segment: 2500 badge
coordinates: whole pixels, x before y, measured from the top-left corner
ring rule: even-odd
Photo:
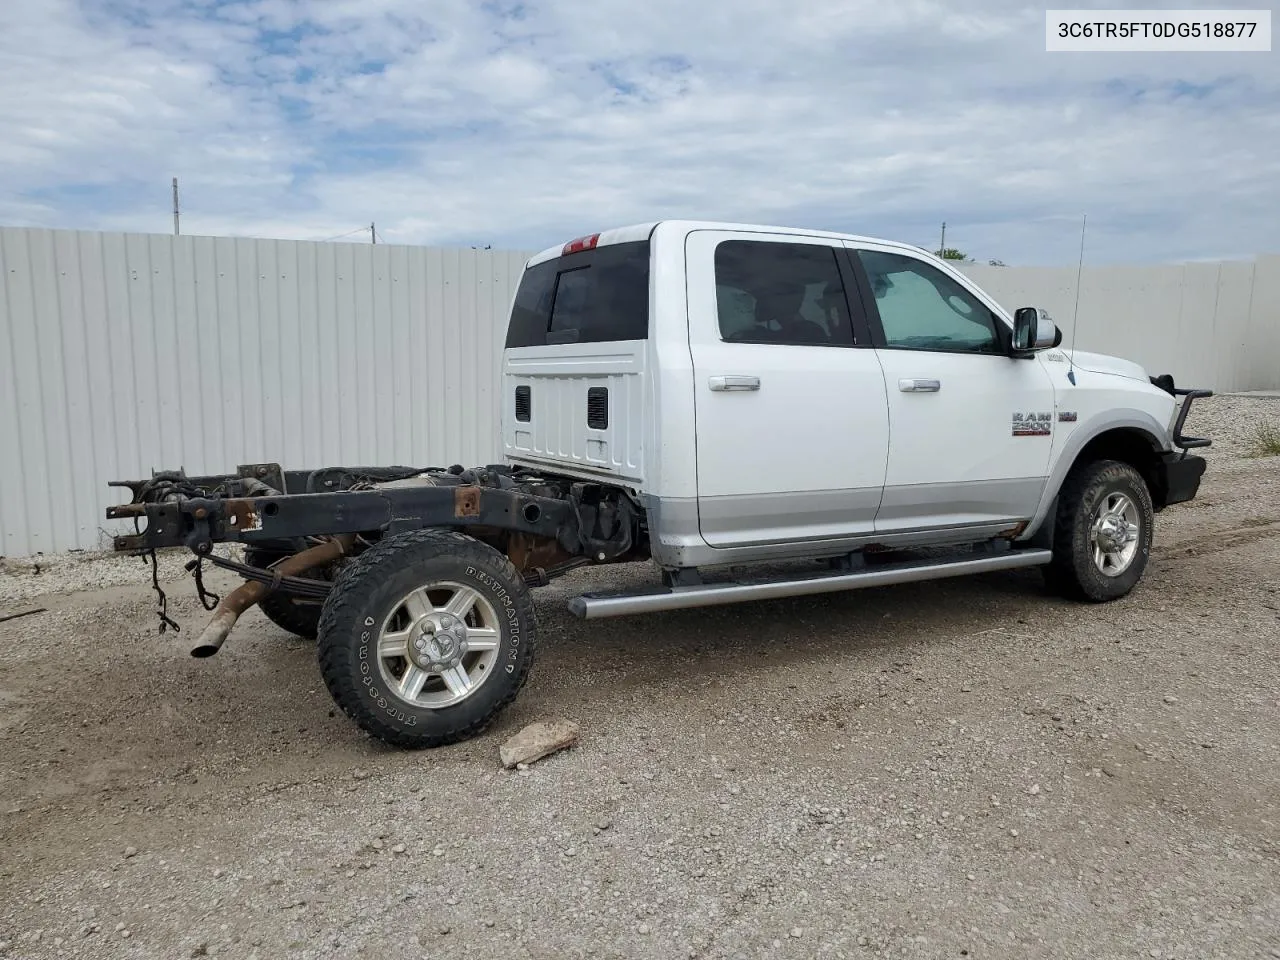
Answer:
[[[1052,413],[1034,412],[1029,413],[1013,412],[1012,417],[1012,436],[1046,436],[1051,434]]]

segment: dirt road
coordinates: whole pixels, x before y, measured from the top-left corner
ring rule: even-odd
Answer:
[[[0,953],[7,957],[929,957],[1280,957],[1280,462],[1239,458],[1224,444],[1197,501],[1161,514],[1147,580],[1129,599],[1093,608],[1047,597],[1035,571],[597,623],[573,621],[564,601],[605,570],[558,583],[538,594],[542,653],[529,686],[495,729],[468,744],[428,753],[401,753],[374,744],[333,709],[310,649],[251,612],[217,658],[196,662],[185,653],[205,615],[185,585],[174,585],[170,609],[187,631],[157,636],[151,591],[141,582],[39,599],[47,612],[0,625]],[[499,769],[497,745],[527,722],[563,716],[582,724],[582,744],[521,774]]]

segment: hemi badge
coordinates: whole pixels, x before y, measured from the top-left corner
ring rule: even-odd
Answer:
[[[1059,422],[1077,422],[1077,413],[1073,411],[1069,412],[1059,412],[1058,417]]]

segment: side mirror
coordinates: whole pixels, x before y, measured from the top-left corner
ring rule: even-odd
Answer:
[[[1015,356],[1026,355],[1059,346],[1062,341],[1062,332],[1055,325],[1046,311],[1036,307],[1023,307],[1015,310],[1012,343],[1012,351]]]

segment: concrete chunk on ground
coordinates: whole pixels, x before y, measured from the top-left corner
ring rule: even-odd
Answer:
[[[500,757],[505,768],[511,769],[520,764],[531,764],[554,753],[575,746],[579,739],[580,729],[576,723],[565,719],[547,722],[537,722],[527,726],[504,743],[500,749]]]

